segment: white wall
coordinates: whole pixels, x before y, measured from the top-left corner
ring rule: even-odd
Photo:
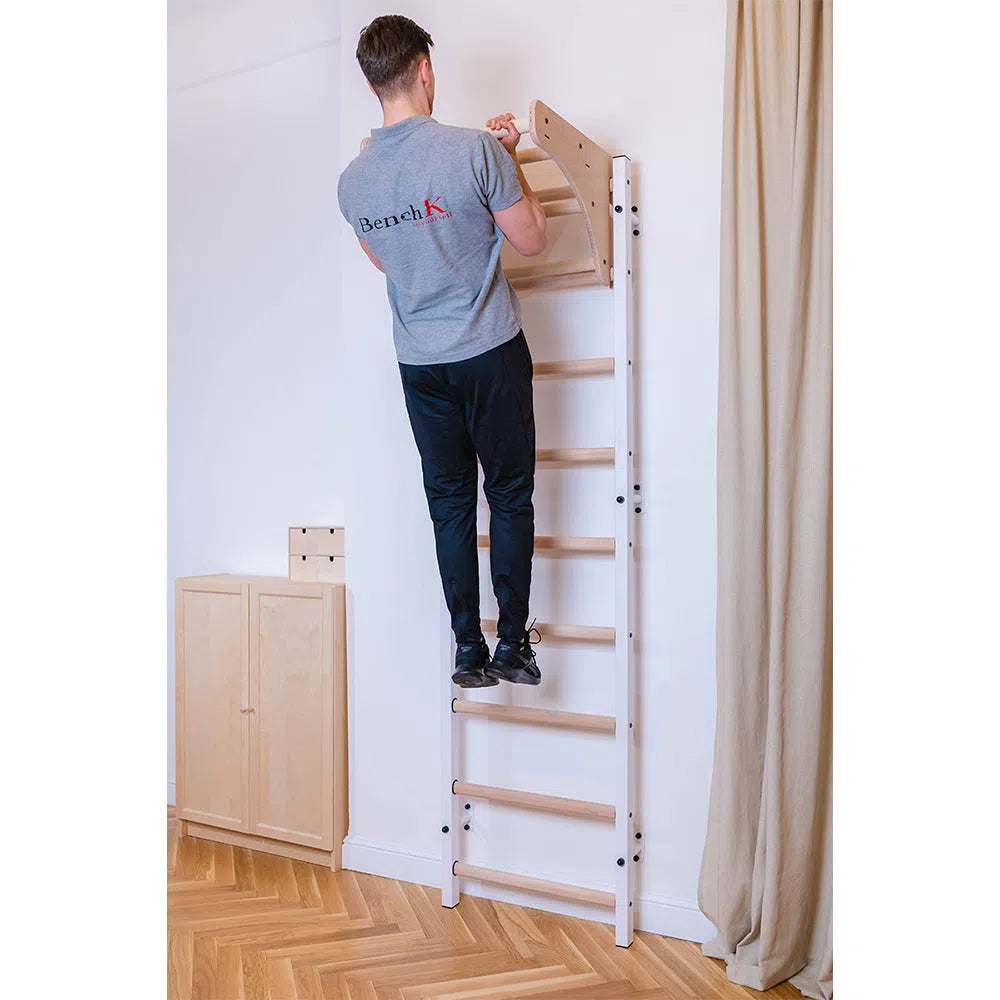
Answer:
[[[330,0],[171,0],[169,7],[169,100],[168,577],[222,571],[286,574],[288,525],[343,523],[341,440],[335,389],[340,346],[339,273],[340,220],[334,196],[338,167],[339,27],[336,4]],[[169,708],[168,801],[174,802],[173,623],[171,586],[168,643]]]
[[[612,152],[631,155],[644,232],[637,244],[639,459],[645,498],[639,541],[640,818],[645,840],[637,924],[646,929],[703,940],[712,930],[696,908],[696,886],[707,813],[714,722],[715,464],[720,169],[725,0],[624,0],[611,6],[591,0],[512,0],[501,7],[478,0],[417,0],[396,5],[432,33],[438,88],[436,119],[471,126],[500,111],[522,112],[539,96]],[[337,219],[343,246],[343,346],[349,379],[341,399],[355,429],[346,443],[344,492],[351,610],[351,826],[345,858],[352,868],[436,884],[439,847],[440,588],[416,453],[402,403],[382,279],[362,255],[348,227]],[[466,720],[465,779],[609,802],[612,798],[610,754],[603,740]],[[475,863],[612,889],[615,849],[608,827],[477,804],[463,855]],[[524,326],[536,360],[610,353],[609,293],[582,290],[524,299]],[[612,712],[612,658],[608,650],[547,644],[539,647],[544,683],[539,689],[501,689],[487,697],[582,711]],[[611,569],[599,560],[536,560],[532,611],[542,620],[611,625]],[[538,472],[538,533],[611,534],[610,472]],[[611,444],[610,382],[537,386],[539,446]],[[342,0],[340,167],[355,155],[360,138],[381,119],[353,58],[359,29],[385,8],[370,0]],[[602,917],[604,913],[483,886],[481,894]]]

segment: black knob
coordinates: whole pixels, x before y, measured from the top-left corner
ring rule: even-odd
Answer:
[[[615,212],[620,214],[623,210],[621,205],[616,205],[615,208]]]
[[[620,867],[625,865],[625,859],[620,857],[617,861],[618,866],[620,866]]]
[[[464,826],[464,830],[469,831],[471,827],[470,828],[470,824],[465,824]]]
[[[635,839],[640,840],[642,839],[642,835],[641,832],[636,832],[635,835]]]
[[[443,833],[447,834],[449,831],[449,827],[446,825],[442,827],[442,833]]]
[[[638,862],[639,860],[639,855],[637,854],[633,856],[633,860],[634,862]]]
[[[623,503],[624,501],[624,496],[619,496],[616,498],[618,503]]]
[[[631,209],[632,212],[635,213],[638,211],[637,206],[633,205]]]
[[[471,810],[471,805],[470,803],[466,803],[464,808],[467,810]]]
[[[641,512],[641,507],[638,507],[638,506],[634,508],[635,513],[637,513],[637,514]]]

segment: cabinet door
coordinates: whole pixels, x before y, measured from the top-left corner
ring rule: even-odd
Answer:
[[[250,584],[250,763],[251,833],[326,850],[334,848],[333,813],[333,719],[334,715],[333,652],[334,605],[332,589],[323,585],[303,583]]]
[[[179,818],[239,831],[249,831],[249,727],[247,722],[249,649],[248,639],[249,591],[247,583],[205,582],[181,579],[175,586],[177,781],[178,811]]]

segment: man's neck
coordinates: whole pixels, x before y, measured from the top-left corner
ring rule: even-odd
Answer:
[[[430,115],[431,109],[424,95],[404,98],[393,102],[388,102],[383,105],[383,127],[388,127],[410,117],[418,115]]]

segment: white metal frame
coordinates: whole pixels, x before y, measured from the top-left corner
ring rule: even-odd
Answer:
[[[615,506],[614,600],[615,612],[614,665],[615,672],[614,745],[614,856],[606,860],[615,870],[614,904],[616,945],[627,947],[632,943],[635,918],[636,869],[641,857],[641,838],[636,817],[635,749],[636,707],[635,674],[635,524],[642,507],[641,492],[635,474],[634,343],[632,239],[638,225],[631,189],[631,160],[625,155],[612,158],[610,211],[613,219],[613,267],[612,271],[614,359],[614,495],[608,498]],[[445,672],[441,720],[442,764],[441,834],[442,838],[441,871],[442,905],[453,908],[460,900],[460,875],[456,873],[456,864],[469,877],[547,893],[561,898],[583,900],[609,906],[612,894],[546,882],[526,876],[475,868],[459,861],[461,797],[455,793],[455,783],[461,779],[455,691],[451,681],[455,646],[447,609],[442,598],[442,659]],[[572,728],[592,728],[604,718],[538,711],[535,722]],[[470,713],[467,703],[457,702],[463,714]],[[539,796],[521,795],[523,801],[537,800]],[[610,807],[603,807],[604,818],[610,818]],[[610,731],[612,719],[606,718],[606,731]]]
[[[460,899],[459,878],[454,872],[454,866],[459,857],[459,797],[453,792],[454,782],[459,778],[459,743],[456,732],[455,714],[452,709],[454,697],[454,686],[450,677],[453,671],[456,646],[449,613],[443,595],[441,601],[443,651],[442,660],[445,672],[443,680],[447,696],[443,701],[441,717],[442,725],[442,782],[441,821],[442,842],[441,873],[442,905],[451,908],[457,905]]]
[[[636,225],[631,194],[631,161],[626,155],[613,158],[612,191],[614,263],[613,280],[614,339],[615,477],[616,495],[615,548],[615,767],[616,841],[619,851],[615,912],[616,944],[627,947],[632,941],[634,922],[634,901],[639,840],[635,839],[635,755],[634,624],[635,600],[634,546],[636,518],[641,511],[641,494],[634,470],[634,335],[632,254],[632,231]]]

